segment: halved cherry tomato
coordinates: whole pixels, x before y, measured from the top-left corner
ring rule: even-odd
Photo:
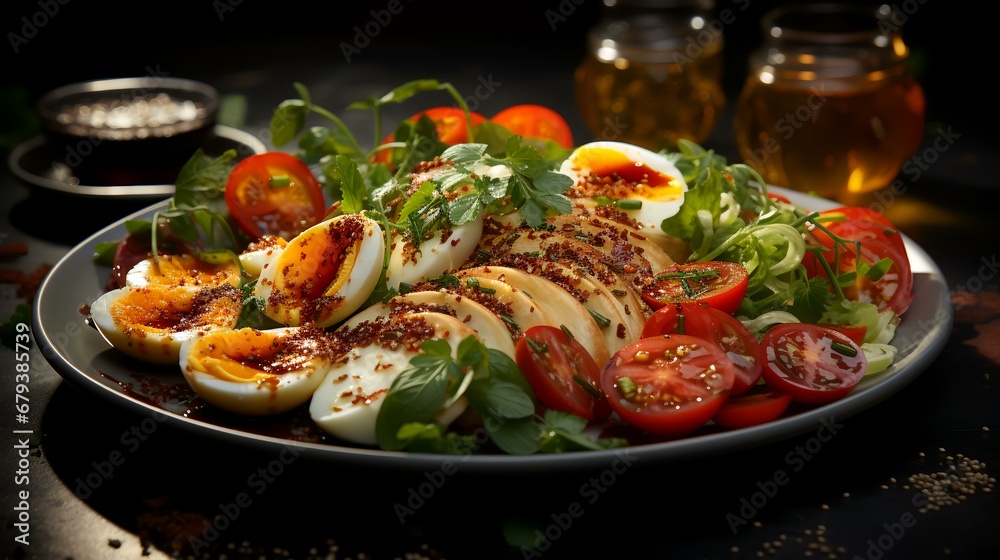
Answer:
[[[570,149],[574,147],[572,131],[570,126],[561,114],[550,108],[535,104],[519,104],[507,108],[494,115],[490,120],[494,123],[501,126],[522,137],[544,139],[553,141],[563,148]]]
[[[430,108],[412,115],[405,120],[416,122],[424,115],[434,123],[438,139],[442,143],[449,146],[468,142],[468,126],[464,110],[458,107],[441,106]],[[383,149],[376,152],[371,159],[375,163],[384,163],[391,167],[393,157],[391,149]],[[469,119],[473,127],[487,120],[486,116],[470,110]],[[390,133],[382,140],[381,145],[394,141],[394,133]]]
[[[748,284],[748,272],[743,264],[725,261],[708,261],[706,262],[677,263],[655,275],[655,282],[645,288],[642,294],[645,301],[655,310],[674,302],[703,302],[728,314],[735,313],[747,290]]]
[[[672,437],[685,435],[706,424],[716,413],[729,396],[734,382],[734,374],[731,361],[715,343],[705,339],[688,335],[671,335],[640,339],[619,349],[601,372],[601,385],[613,410],[626,422],[650,433]]]
[[[733,316],[722,311],[697,302],[682,302],[662,307],[649,316],[641,334],[641,338],[678,334],[685,334],[700,337],[716,343],[726,354],[733,364],[735,376],[732,395],[741,395],[759,382],[762,371],[761,347],[755,335]]]
[[[849,337],[853,341],[860,346],[862,344],[867,333],[867,327],[863,325],[846,325],[830,324],[824,323],[823,325],[838,331]]]
[[[464,110],[458,107],[441,106],[428,109],[415,114],[406,119],[415,122],[422,116],[426,116],[434,122],[436,131],[441,142],[449,146],[468,142],[468,126]],[[473,127],[487,120],[486,116],[470,110],[469,119]]]
[[[291,154],[280,152],[268,152],[249,156],[236,164],[230,173],[226,185],[224,198],[229,212],[243,233],[255,239],[267,234],[275,235],[289,240],[322,219],[327,207],[323,191],[311,169],[301,160]]]
[[[825,404],[842,398],[852,391],[864,376],[867,366],[866,358],[861,348],[850,338],[834,329],[817,324],[799,323],[783,323],[770,328],[763,336],[761,342],[764,359],[763,379],[774,390],[791,394],[793,400],[803,404]]]
[[[727,428],[742,428],[762,424],[776,420],[784,414],[792,401],[792,393],[784,393],[775,391],[766,385],[757,385],[741,396],[730,396],[712,419],[714,423]]]
[[[792,204],[791,200],[787,197],[781,194],[769,191],[767,194],[771,199],[788,204]]]
[[[876,282],[859,274],[853,285],[843,289],[846,297],[877,303],[880,310],[888,308],[901,315],[907,310],[914,297],[912,292],[913,275],[902,236],[892,223],[882,215],[867,208],[848,206],[821,212],[821,216],[844,214],[845,220],[822,223],[830,232],[846,240],[861,242],[861,260],[871,265],[883,258],[891,259],[894,265]],[[834,239],[818,228],[806,237],[808,243],[828,249],[821,256],[832,266],[836,264],[835,273],[843,273],[855,270],[857,261],[856,246],[852,244],[838,247],[838,255],[834,254]],[[802,261],[811,276],[819,275],[826,276],[826,272],[814,252],[809,252]]]
[[[569,336],[563,329],[548,325],[535,325],[524,331],[515,348],[515,360],[539,401],[547,407],[574,414],[589,420],[603,420],[610,416],[611,410],[600,389],[600,368],[586,348],[576,339]]]

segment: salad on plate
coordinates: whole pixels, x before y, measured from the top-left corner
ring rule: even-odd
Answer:
[[[612,140],[575,144],[565,118],[546,107],[523,103],[490,116],[470,111],[452,84],[419,79],[347,107],[371,113],[378,145],[365,149],[335,112],[314,104],[305,85],[275,109],[271,122],[272,142],[293,149],[256,154],[236,163],[234,152],[213,159],[196,152],[177,178],[174,196],[147,219],[127,220],[125,238],[97,244],[93,259],[109,269],[107,290],[89,309],[90,320],[111,347],[142,363],[177,369],[204,406],[233,417],[280,421],[298,414],[331,443],[392,451],[527,454],[606,449],[759,425],[839,400],[894,362],[893,334],[912,299],[913,276],[901,234],[886,218],[866,208],[844,206],[814,212],[768,189],[756,171],[688,141],[660,153]],[[449,93],[456,104],[427,108],[383,131],[382,107],[432,91]]]

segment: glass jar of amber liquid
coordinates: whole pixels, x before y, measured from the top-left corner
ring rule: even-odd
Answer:
[[[923,137],[925,102],[923,90],[908,71],[908,49],[888,7],[874,8],[830,4],[806,4],[776,8],[762,19],[763,43],[751,56],[749,74],[735,108],[734,133],[743,160],[755,168],[768,183],[847,203],[862,200],[863,195],[890,185],[905,162],[919,149]]]
[[[587,53],[575,73],[576,99],[584,121],[598,140],[613,140],[634,144],[656,151],[675,148],[680,138],[702,143],[708,139],[725,104],[721,81],[723,66],[723,23],[712,18],[713,0],[621,0],[606,3],[609,7],[601,21],[589,32]]]

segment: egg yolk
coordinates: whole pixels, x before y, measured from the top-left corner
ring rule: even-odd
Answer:
[[[155,289],[140,287],[131,288],[111,305],[111,316],[115,324],[126,327],[125,334],[137,330],[145,332],[172,333],[218,326],[229,326],[234,325],[242,308],[242,298],[238,288],[226,284],[222,286],[195,290],[189,288]]]
[[[636,161],[620,151],[604,147],[580,148],[573,158],[574,167],[584,174],[584,180],[571,188],[571,196],[592,198],[600,195],[615,199],[639,198],[651,201],[669,201],[678,199],[683,195],[684,186],[676,177],[659,171],[641,161]]]
[[[193,343],[188,355],[189,367],[226,381],[266,383],[268,379],[292,372],[311,373],[317,370],[321,361],[318,349],[322,346],[308,337],[246,328],[229,331],[222,331],[208,335]]]
[[[364,221],[356,217],[348,216],[323,227],[308,231],[296,237],[282,252],[280,257],[272,266],[276,267],[273,288],[267,304],[272,307],[286,312],[293,325],[321,321],[339,307],[343,299],[336,295],[351,276],[365,233]]]
[[[140,269],[136,269],[137,275],[132,281],[139,280],[140,285],[153,287],[162,286],[216,286],[226,283],[238,286],[240,282],[240,270],[238,265],[232,261],[222,264],[210,264],[192,255],[166,255],[142,264]]]

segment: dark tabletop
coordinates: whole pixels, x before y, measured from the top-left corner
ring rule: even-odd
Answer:
[[[895,194],[885,213],[939,265],[953,299],[954,325],[941,354],[911,383],[869,409],[810,431],[771,443],[683,461],[609,463],[598,468],[484,473],[385,466],[360,467],[282,455],[232,440],[211,438],[126,410],[64,381],[35,347],[30,354],[30,422],[15,423],[15,354],[2,348],[2,475],[0,548],[8,558],[67,559],[166,558],[197,535],[199,558],[567,558],[618,557],[723,560],[733,558],[997,558],[1000,503],[990,489],[1000,461],[994,430],[1000,430],[1000,404],[992,378],[1000,372],[1000,297],[994,205],[999,184],[988,168],[998,144],[987,124],[993,100],[959,96],[981,85],[966,38],[975,33],[957,29],[962,3],[902,2],[919,77],[929,97],[924,150],[933,150],[934,163],[918,176],[900,176],[905,188]],[[584,32],[600,14],[597,0],[496,3],[471,11],[467,4],[400,2],[401,9],[348,63],[343,48],[388,2],[321,8],[302,3],[188,2],[174,6],[178,13],[158,18],[134,6],[94,13],[94,7],[53,1],[8,8],[3,28],[27,40],[10,43],[2,113],[4,155],[37,132],[30,102],[51,87],[86,79],[146,74],[151,69],[208,82],[247,108],[229,115],[233,124],[267,142],[267,123],[276,104],[295,95],[292,82],[305,82],[317,103],[340,113],[350,125],[367,126],[364,116],[344,109],[349,102],[380,94],[410,79],[431,78],[452,82],[461,92],[484,92],[475,99],[485,114],[518,102],[547,104],[566,115],[578,140],[589,138],[573,102],[572,71],[582,55]],[[69,198],[20,183],[4,165],[0,179],[0,245],[27,242],[28,254],[0,259],[0,270],[39,273],[96,230],[156,201]],[[767,2],[733,2],[718,5],[741,11],[726,31],[726,110],[706,146],[738,161],[731,133],[732,106],[744,73],[745,56],[756,40],[756,21]],[[920,493],[921,483],[952,474],[976,491],[950,506]],[[29,296],[4,283],[0,322]],[[387,120],[403,118],[423,101],[390,109]],[[954,140],[945,151],[932,143],[944,133]],[[29,526],[28,546],[15,541],[25,527]]]

